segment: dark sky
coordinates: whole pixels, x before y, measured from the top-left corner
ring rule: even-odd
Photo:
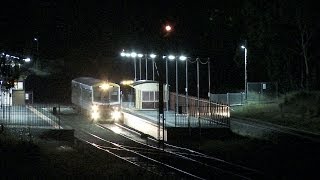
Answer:
[[[24,56],[35,56],[37,43],[32,39],[36,36],[39,40],[39,51],[41,59],[47,59],[51,61],[63,60],[68,72],[72,72],[73,76],[89,76],[112,79],[118,81],[124,78],[132,77],[132,63],[125,61],[119,57],[119,53],[122,49],[139,51],[143,53],[156,52],[184,54],[195,57],[199,56],[205,58],[209,57],[217,63],[212,68],[216,72],[214,78],[235,79],[231,73],[225,76],[225,72],[237,73],[243,69],[237,68],[235,63],[224,63],[225,59],[232,61],[234,53],[234,43],[238,37],[218,27],[224,28],[218,17],[224,17],[231,13],[237,13],[241,3],[232,1],[178,1],[174,0],[150,1],[113,0],[109,1],[97,1],[71,0],[65,1],[41,0],[23,1],[13,0],[2,3],[0,14],[0,50]],[[171,24],[175,30],[166,37],[163,28],[166,23]],[[203,81],[207,81],[207,66],[201,66]],[[191,73],[195,75],[195,63],[190,68]],[[220,42],[227,40],[228,47],[222,46]],[[213,23],[218,31],[212,34]],[[168,65],[173,73],[174,64]],[[240,87],[243,81],[239,78],[237,80]],[[181,66],[181,77],[185,70]],[[225,70],[221,71],[223,63]],[[195,81],[194,75],[190,78]]]
[[[193,48],[191,44],[197,43],[202,34],[208,31],[204,29],[208,22],[211,14],[210,9],[218,8],[225,8],[233,4],[227,2],[222,4],[217,2],[210,1],[211,3],[205,2],[163,1],[130,1],[126,0],[112,1],[83,1],[77,0],[63,1],[45,0],[21,1],[13,0],[3,3],[0,13],[1,48],[7,50],[21,51],[24,48],[29,48],[33,45],[32,40],[34,36],[38,36],[41,44],[40,46],[45,56],[52,57],[57,57],[65,55],[70,49],[85,45],[86,46],[94,44],[96,50],[91,51],[102,51],[102,48],[107,49],[119,50],[120,47],[127,48],[131,47],[144,49],[148,49],[158,45],[159,40],[165,39],[174,44],[177,50],[189,49]],[[168,38],[163,38],[162,26],[168,22],[174,26],[174,31]],[[49,52],[48,48],[52,48]]]

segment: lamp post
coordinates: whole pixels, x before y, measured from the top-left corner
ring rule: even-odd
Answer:
[[[168,105],[169,95],[169,91],[168,76],[168,59],[170,60],[174,60],[175,58],[175,56],[173,55],[169,55],[167,58],[165,55],[166,63],[166,88],[167,86],[166,91],[166,109],[167,113],[169,109]]]
[[[185,97],[186,99],[185,98],[186,106],[186,112],[188,124],[189,134],[190,136],[191,134],[190,121],[188,111],[189,113],[188,105],[189,107],[188,102],[188,61],[186,58],[186,66],[185,64],[186,70],[186,76],[185,74],[186,78],[185,77],[186,81],[186,85],[185,90],[186,95]]]
[[[125,57],[130,58],[131,56],[134,60],[134,81],[136,81],[136,58],[137,54],[134,52],[130,53],[126,53],[124,50],[120,53],[121,57]]]
[[[179,104],[178,97],[179,99],[178,94],[178,62],[176,59],[176,111],[179,111],[179,106],[178,106]],[[187,57],[182,55],[179,57],[179,60],[184,61],[188,58]],[[175,119],[175,127],[176,125],[176,118]],[[175,117],[177,116],[177,112],[175,115]]]
[[[39,67],[37,67],[39,63],[39,39],[35,37],[34,39],[33,39],[36,43],[37,57],[35,62],[36,66],[37,69]]]
[[[211,79],[210,64],[210,58],[208,58],[208,92],[209,106],[209,114],[211,118]]]
[[[136,57],[137,55],[134,51],[133,53],[132,51],[131,56],[134,60],[134,71],[135,75],[134,80],[135,82],[137,80],[136,75]]]
[[[145,58],[145,69],[146,79],[144,80],[148,80],[148,68],[147,61],[148,57],[146,53]]]
[[[155,80],[154,75],[154,60],[156,56],[156,55],[152,53],[153,54],[150,54],[151,59],[152,57],[152,73],[153,77],[152,80],[154,81]]]
[[[139,54],[137,55],[139,58],[139,68],[140,80],[142,79],[141,76],[141,59],[143,56],[143,54]]]
[[[247,48],[243,45],[242,44],[241,48],[244,49],[245,53],[245,58],[244,56],[245,62],[245,100],[247,100]]]

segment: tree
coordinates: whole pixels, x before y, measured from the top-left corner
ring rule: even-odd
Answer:
[[[295,18],[297,28],[297,32],[298,36],[296,38],[297,50],[298,54],[302,56],[304,67],[304,71],[302,71],[301,76],[301,84],[303,88],[306,88],[306,90],[310,90],[310,73],[309,66],[312,55],[310,50],[311,46],[311,39],[313,35],[312,28],[312,26],[310,22],[308,22],[306,15],[302,9],[297,9],[297,12]],[[304,85],[304,80],[305,78],[305,83]],[[305,73],[305,77],[304,78],[304,73]]]
[[[313,46],[312,41],[315,25],[317,15],[317,11],[310,2],[298,0],[280,0],[269,2],[271,1],[264,0],[260,1],[248,0],[245,3],[243,10],[243,17],[245,20],[246,39],[248,39],[250,46],[250,50],[258,53],[250,55],[252,60],[264,64],[264,69],[258,69],[258,66],[251,68],[256,69],[257,75],[263,71],[268,75],[268,80],[272,81],[276,80],[280,83],[280,87],[285,84],[291,87],[282,87],[287,90],[294,89],[298,87],[309,90],[310,86],[310,63],[312,63]]]

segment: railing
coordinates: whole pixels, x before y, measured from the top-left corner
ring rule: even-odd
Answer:
[[[178,95],[178,107],[176,104],[176,93],[170,93],[170,110],[176,112],[170,116],[175,116],[176,121],[175,122],[175,126],[184,126],[187,124],[191,126],[205,126],[216,125],[228,127],[231,125],[229,121],[230,117],[230,109],[228,105],[219,104],[210,102],[204,99],[199,99],[199,100],[195,97],[188,97],[188,108],[186,105],[186,99],[184,95]]]
[[[59,113],[59,111],[60,105],[56,104],[52,104],[48,105],[44,104],[29,104],[27,105],[1,105],[0,108],[0,124],[4,126],[5,127],[21,127],[42,128],[57,129],[61,128]]]

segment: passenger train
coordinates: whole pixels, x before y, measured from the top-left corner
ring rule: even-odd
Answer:
[[[121,116],[120,109],[120,87],[118,84],[104,81],[90,77],[78,77],[80,78],[73,79],[71,85],[72,85],[71,90],[72,91],[71,96],[71,100],[73,104],[89,113],[92,120],[99,121],[113,122],[118,120]]]

